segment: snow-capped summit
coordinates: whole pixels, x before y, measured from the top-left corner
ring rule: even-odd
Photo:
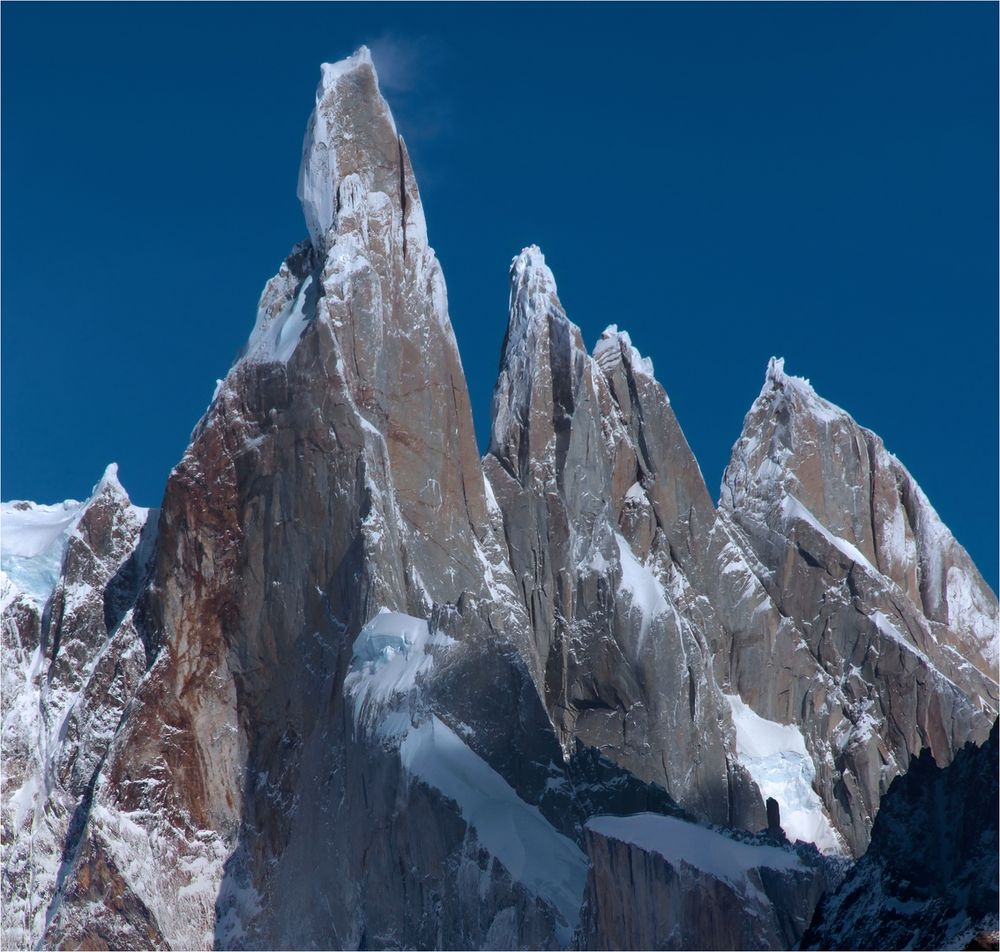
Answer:
[[[375,69],[369,48],[362,44],[352,55],[336,62],[321,64],[321,80],[317,96],[317,103],[322,98],[321,94],[327,90],[342,77],[356,70],[366,66]]]
[[[363,215],[369,210],[381,215],[391,211],[391,220],[384,222],[379,229],[401,229],[407,243],[426,244],[426,225],[405,146],[397,131],[391,110],[379,91],[377,74],[368,49],[363,46],[352,56],[332,64],[323,64],[314,109],[308,123],[303,144],[297,191],[313,247],[321,260],[335,243],[334,236],[340,232],[339,218],[352,217],[367,231]]]
[[[651,359],[642,355],[632,342],[631,337],[627,331],[620,330],[615,323],[605,329],[594,348],[592,355],[606,373],[626,354],[634,372],[639,373],[651,379],[655,379],[653,363]]]
[[[118,465],[111,462],[85,502],[68,500],[51,506],[22,500],[0,503],[0,564],[9,598],[15,590],[20,592],[42,611],[57,582],[67,544],[83,514],[105,495],[126,509],[134,510],[138,521],[145,518],[146,510],[132,506],[118,478]]]
[[[755,573],[782,614],[800,630],[803,651],[791,651],[780,666],[804,672],[792,685],[789,709],[805,710],[804,723],[817,766],[817,786],[854,851],[862,848],[888,781],[907,767],[910,758],[928,745],[940,763],[947,763],[984,711],[996,711],[997,601],[967,555],[944,526],[906,468],[886,450],[882,440],[818,394],[807,380],[786,374],[783,361],[771,359],[760,394],[747,415],[722,481],[720,519],[744,548]],[[777,660],[762,657],[749,664],[744,689],[755,683],[762,702],[786,692],[787,676],[778,674]],[[831,794],[850,763],[854,780],[838,797]],[[891,713],[903,703],[916,708],[913,716],[900,721]],[[772,676],[778,683],[761,687]]]
[[[551,442],[552,415],[568,410],[565,396],[561,405],[553,409],[552,387],[575,387],[585,370],[586,354],[579,329],[569,321],[558,297],[556,281],[539,248],[531,244],[512,260],[509,276],[510,287],[507,328],[501,352],[500,376],[494,389],[491,451],[505,452],[515,442],[525,440],[532,443],[532,452],[552,454],[556,443]]]
[[[533,244],[522,249],[520,253],[513,258],[511,264],[512,289],[521,287],[530,280],[538,289],[552,293],[556,293],[556,287],[553,273],[546,263],[544,255],[540,248]]]
[[[532,330],[534,322],[551,319],[566,322],[566,317],[559,300],[555,278],[538,246],[532,245],[523,249],[512,261],[510,271],[509,319],[502,359],[506,360],[515,352],[524,351],[526,337]]]

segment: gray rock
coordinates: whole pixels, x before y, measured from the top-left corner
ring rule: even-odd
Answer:
[[[511,566],[531,621],[533,665],[543,681],[546,707],[565,747],[575,740],[598,750],[645,781],[659,783],[675,800],[702,816],[721,822],[763,823],[763,805],[751,781],[735,761],[725,728],[729,711],[714,678],[711,643],[725,637],[711,605],[697,603],[705,560],[699,539],[713,524],[714,511],[698,468],[650,364],[615,327],[605,332],[592,357],[584,350],[579,329],[569,322],[558,299],[554,279],[537,247],[524,250],[512,265],[510,316],[493,403],[492,437],[484,468],[501,512]]]
[[[814,392],[808,382],[785,374],[781,361],[771,361],[762,393],[751,409],[724,476],[719,521],[739,543],[755,575],[787,622],[762,639],[749,631],[733,637],[726,664],[733,689],[762,717],[800,725],[817,770],[816,787],[832,820],[856,856],[864,852],[881,797],[914,756],[926,747],[944,764],[969,740],[984,741],[997,707],[996,660],[996,599],[902,465],[886,451],[880,439]]]
[[[485,860],[459,804],[401,770],[399,749],[407,733],[384,736],[362,721],[346,688],[356,636],[380,608],[403,612],[450,633],[448,651],[432,650],[419,690],[390,693],[378,717],[405,716],[414,732],[439,717],[469,737],[463,756],[504,776],[511,789],[544,789],[551,762],[562,758],[517,645],[528,627],[486,505],[465,382],[447,313],[443,280],[426,236],[411,168],[365,51],[325,72],[303,157],[302,198],[312,239],[295,249],[263,293],[256,326],[243,355],[223,382],[165,490],[153,582],[138,605],[150,651],[149,671],[95,792],[84,842],[45,941],[74,944],[155,934],[171,947],[374,945],[550,945],[575,925],[548,898],[528,890],[500,863]],[[473,876],[478,901],[442,908],[443,899]],[[131,896],[145,912],[136,918],[94,895]],[[132,925],[116,933],[110,922],[123,915]]]
[[[630,817],[595,817],[588,826],[587,846],[591,862],[577,943],[580,949],[775,949],[796,947],[823,892],[836,886],[843,875],[842,864],[823,858],[813,847],[777,845],[766,836],[742,837],[664,817],[642,814]]]

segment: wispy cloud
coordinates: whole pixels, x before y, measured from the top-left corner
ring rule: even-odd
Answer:
[[[429,45],[425,37],[404,37],[386,33],[374,39],[369,45],[382,87],[389,92],[408,92],[413,90],[419,79],[422,61],[428,59],[425,48]]]
[[[449,97],[439,81],[440,67],[446,59],[446,48],[438,38],[428,35],[413,36],[394,33],[383,33],[368,43],[379,78],[380,86],[389,101],[398,124],[405,138],[411,141],[434,139],[447,134],[450,128],[452,111]]]

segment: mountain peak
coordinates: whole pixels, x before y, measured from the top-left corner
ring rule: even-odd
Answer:
[[[313,246],[322,257],[331,243],[328,233],[337,228],[341,184],[356,175],[366,192],[378,191],[389,195],[398,194],[401,159],[401,146],[390,108],[380,93],[377,75],[368,49],[362,46],[350,57],[332,64],[323,64],[313,112],[310,117],[304,139],[297,191]]]
[[[620,359],[627,359],[633,371],[654,379],[654,367],[651,359],[643,356],[633,344],[629,332],[619,329],[615,323],[605,329],[594,348],[592,356],[606,373],[613,369]]]
[[[114,462],[110,462],[107,466],[99,481],[95,486],[91,494],[90,501],[91,501],[104,492],[107,491],[128,501],[128,496],[127,492],[120,481],[118,473],[118,464]]]
[[[538,245],[529,245],[512,259],[510,271],[510,291],[508,325],[502,352],[501,366],[508,364],[512,355],[522,350],[522,342],[529,336],[537,323],[548,318],[553,318],[556,322],[571,325],[559,300],[555,278]],[[579,337],[579,331],[574,327],[575,336]]]
[[[0,870],[0,943],[6,947],[204,948],[374,946],[509,948],[795,947],[832,868],[811,845],[788,846],[764,798],[776,800],[788,835],[863,853],[885,787],[924,746],[943,764],[966,739],[983,739],[996,712],[996,599],[885,447],[773,359],[727,473],[723,507],[713,508],[700,469],[652,367],[613,324],[589,356],[538,246],[525,247],[510,263],[510,317],[494,394],[490,450],[481,461],[441,266],[430,248],[412,167],[365,49],[323,70],[304,146],[299,192],[310,231],[264,288],[249,346],[219,387],[154,512],[128,505],[112,464],[87,503],[0,506],[0,719],[5,767],[0,796],[5,848]],[[618,935],[587,929],[598,896],[610,898]],[[633,930],[632,923],[668,905],[678,915],[662,934]],[[589,819],[639,815],[628,839]],[[709,850],[717,861],[689,875],[691,860]]]
[[[770,357],[768,364],[763,385],[757,403],[762,401],[772,403],[776,407],[781,403],[780,396],[793,398],[794,408],[803,410],[826,424],[838,419],[849,420],[849,416],[843,409],[820,396],[815,389],[808,378],[788,374],[785,370],[785,359],[780,357]]]
[[[557,293],[556,283],[553,273],[546,263],[544,255],[537,245],[532,244],[522,249],[520,253],[512,259],[510,275],[512,295],[519,288],[529,285],[534,289],[550,292],[554,297]]]
[[[356,70],[366,66],[370,67],[374,71],[374,66],[370,51],[367,46],[362,45],[350,56],[335,62],[321,64],[321,81],[317,91],[317,102],[322,98],[322,93],[331,87],[342,77]]]
[[[785,359],[782,357],[773,357],[769,358],[765,380],[776,385],[782,383],[785,378],[785,373],[784,369]]]
[[[769,360],[765,375],[765,383],[762,393],[772,390],[783,390],[791,388],[814,397],[818,396],[809,379],[789,374],[785,371],[785,358],[772,356]]]

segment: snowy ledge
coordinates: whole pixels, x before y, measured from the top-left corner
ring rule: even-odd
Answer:
[[[728,883],[745,895],[757,895],[760,889],[748,879],[751,872],[761,868],[791,872],[805,872],[805,866],[792,850],[774,846],[740,842],[711,829],[672,817],[649,813],[642,813],[630,816],[595,816],[586,823],[588,829],[604,837],[631,844],[645,851],[660,855],[676,868],[684,865]]]
[[[573,841],[556,830],[533,804],[524,801],[512,787],[452,729],[421,703],[421,683],[434,669],[434,653],[455,646],[455,640],[432,628],[427,620],[382,608],[363,628],[354,642],[351,669],[345,681],[345,693],[353,702],[355,722],[398,749],[402,767],[410,778],[423,782],[454,803],[482,847],[504,867],[512,879],[553,909],[559,943],[569,945],[576,926],[586,878],[587,858]]]
[[[424,782],[455,802],[463,818],[475,830],[478,841],[508,872],[513,880],[521,884],[531,893],[552,906],[557,915],[557,937],[564,946],[570,942],[577,924],[586,878],[587,858],[575,843],[552,827],[536,806],[521,799],[508,782],[435,715],[409,731],[399,750],[404,767],[410,775]]]

